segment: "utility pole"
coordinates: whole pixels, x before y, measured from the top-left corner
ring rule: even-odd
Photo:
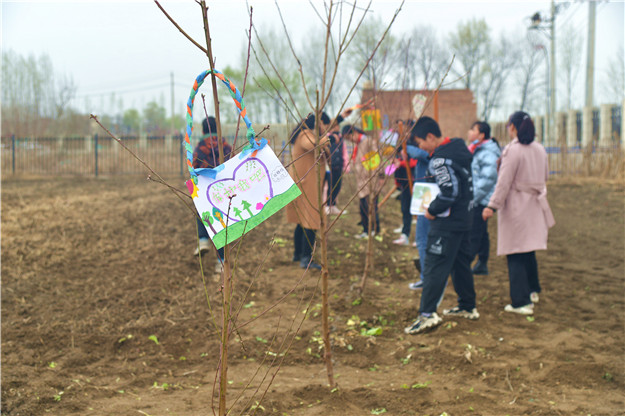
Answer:
[[[551,17],[550,21],[551,25],[550,29],[551,33],[550,64],[550,91],[551,107],[550,140],[552,145],[557,145],[557,139],[555,136],[556,127],[555,129],[556,97],[556,91],[555,76],[556,64],[555,55],[556,57],[555,40],[556,36],[555,25],[555,18],[556,12],[555,1],[551,0]]]
[[[588,20],[587,49],[586,81],[586,90],[585,107],[593,107],[594,69],[594,60],[595,38],[596,5],[595,1],[589,1]]]
[[[556,31],[555,22],[558,9],[555,4],[555,0],[551,0],[551,18],[545,21],[541,17],[539,12],[535,13],[531,18],[531,26],[528,28],[535,30],[540,29],[544,30],[550,40],[549,65],[548,69],[550,73],[548,85],[548,97],[549,103],[547,119],[547,140],[545,140],[547,146],[554,145],[557,143],[555,135],[556,89],[555,77],[556,71],[556,53],[555,49],[556,39]]]

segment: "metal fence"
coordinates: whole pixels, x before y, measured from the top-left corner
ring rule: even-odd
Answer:
[[[162,175],[184,175],[186,171],[186,154],[182,145],[183,136],[165,137],[140,137],[134,136],[120,137],[121,141],[128,151],[113,139],[108,136],[95,135],[90,137],[50,138],[34,138],[1,137],[1,171],[3,177],[18,175],[50,175],[54,176],[75,175],[91,176],[141,174],[148,172],[147,168],[132,155],[129,151],[136,155],[156,172]],[[245,137],[240,137],[234,143],[234,136],[225,136],[226,140],[237,148],[247,143]],[[277,155],[284,146],[283,142],[278,143],[274,140],[270,143]]]
[[[144,167],[127,151],[111,138],[96,135],[91,137],[57,138],[2,138],[2,176],[26,174],[57,175],[86,175],[90,176],[134,174],[147,171]],[[180,143],[183,138],[149,137],[142,139],[135,137],[122,137],[122,143],[158,173],[167,174],[181,173],[184,166],[184,156]]]
[[[149,171],[116,141],[108,136],[96,135],[87,137],[47,138],[1,137],[1,172],[3,178],[22,175],[40,175],[55,176],[78,175],[84,176],[145,174]],[[623,150],[621,136],[621,107],[615,106],[607,115],[610,119],[610,140],[598,140],[600,120],[595,110],[592,114],[592,137],[588,146],[582,146],[583,127],[581,113],[573,114],[574,128],[570,131],[573,141],[563,137],[559,146],[545,144],[548,153],[552,173],[568,175],[597,175],[623,177]],[[120,138],[121,142],[156,172],[162,175],[185,175],[187,170],[182,136],[156,137],[125,136]],[[255,125],[255,130],[269,140],[270,144],[283,163],[288,162],[290,158],[288,149],[282,153],[288,133],[293,126],[277,124],[267,131],[263,125]],[[223,135],[236,150],[248,142],[243,132],[239,132],[235,143],[236,125],[224,125]],[[492,134],[499,139],[502,146],[507,143],[506,123],[492,123]],[[196,143],[198,139],[194,138],[191,142]],[[565,131],[563,124],[560,131]]]

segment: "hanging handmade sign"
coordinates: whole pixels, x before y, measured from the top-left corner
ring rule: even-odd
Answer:
[[[362,165],[364,166],[365,170],[370,171],[377,169],[379,167],[381,160],[379,153],[376,151],[370,151],[363,156]]]
[[[411,100],[414,113],[415,117],[417,118],[421,117],[427,101],[427,97],[425,95],[417,93],[413,96]]]
[[[243,99],[233,83],[218,70],[208,70],[203,72],[196,78],[187,103],[185,146],[186,150],[188,167],[191,178],[186,182],[192,197],[196,208],[216,248],[220,248],[242,236],[277,212],[298,196],[301,192],[264,138],[258,139],[247,116]],[[230,94],[247,127],[246,137],[250,143],[239,154],[213,169],[193,169],[193,150],[190,142],[193,120],[192,115],[193,103],[198,89],[211,72],[229,88]]]

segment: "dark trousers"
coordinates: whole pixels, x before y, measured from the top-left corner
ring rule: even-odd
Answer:
[[[448,277],[451,273],[453,286],[458,296],[458,305],[461,309],[471,311],[475,306],[475,293],[473,275],[470,267],[471,257],[469,242],[469,231],[459,232],[436,230],[430,229],[427,242],[427,254],[425,259],[424,282],[420,305],[420,313],[429,313],[436,312],[438,302],[443,294]]]
[[[311,229],[307,229],[298,224],[295,229],[294,234],[294,259],[310,259],[312,255],[312,249],[314,245],[316,236],[315,230]]]
[[[208,232],[206,229],[206,227],[200,219],[196,217],[197,226],[198,230],[198,237],[201,239],[205,239],[210,240]],[[223,247],[219,249],[217,249],[218,258],[223,261],[224,257],[224,249]]]
[[[361,220],[361,224],[363,227],[363,232],[368,234],[369,218],[369,196],[362,198],[360,198],[359,205]],[[373,198],[374,210],[374,216],[375,214],[374,224],[375,228],[374,232],[379,234],[380,228],[379,221],[378,204],[378,200],[377,196]]]
[[[519,307],[531,303],[530,298],[530,292],[541,293],[541,288],[539,282],[536,257],[534,251],[531,252],[511,254],[507,255],[507,260],[509,273],[510,293],[511,303],[513,307]]]
[[[412,214],[410,213],[411,195],[411,191],[407,185],[405,189],[401,189],[400,198],[402,217],[402,233],[409,237],[410,235],[412,220]]]
[[[328,172],[326,172],[326,181],[328,185],[327,194],[327,206],[336,206],[336,201],[342,185],[342,170],[331,170]]]
[[[481,262],[485,264],[487,263],[489,256],[490,245],[487,221],[484,221],[482,217],[482,212],[485,206],[481,205],[477,205],[473,210],[473,223],[470,238],[470,242],[472,254],[471,260],[473,261],[476,255]]]

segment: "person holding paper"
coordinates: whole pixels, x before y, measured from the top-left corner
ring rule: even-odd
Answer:
[[[196,169],[206,168],[211,169],[219,165],[219,152],[216,121],[215,117],[209,116],[202,121],[202,136],[198,144],[194,150],[192,166]],[[202,254],[210,249],[209,234],[200,218],[196,217],[198,231],[199,243],[195,250],[194,255],[197,256]],[[215,272],[220,272],[224,256],[224,248],[217,249],[218,262],[215,268]],[[233,148],[223,140],[224,161],[229,159]]]
[[[427,253],[423,270],[424,282],[420,305],[419,313],[415,321],[403,330],[407,334],[417,334],[441,324],[443,319],[436,312],[439,301],[444,291],[448,277],[451,273],[454,288],[458,296],[458,306],[443,311],[444,315],[461,317],[474,320],[480,317],[475,305],[475,294],[473,276],[470,266],[471,256],[469,241],[472,218],[471,214],[473,195],[471,171],[472,156],[463,139],[443,137],[437,122],[429,117],[420,117],[413,129],[414,133],[420,148],[431,154],[427,174],[434,179],[440,191],[431,203],[424,216],[430,220],[430,229],[427,240]]]
[[[508,134],[512,140],[504,149],[502,153],[498,181],[487,207],[482,210],[483,219],[488,220],[497,211],[498,234],[497,255],[506,255],[509,274],[511,303],[505,306],[504,311],[526,315],[532,315],[534,311],[534,304],[538,302],[541,289],[538,277],[538,269],[535,250],[547,250],[548,229],[554,225],[555,221],[547,200],[547,190],[546,183],[549,174],[548,157],[544,147],[535,141],[535,128],[533,122],[527,113],[519,111],[511,115],[507,124]]]

